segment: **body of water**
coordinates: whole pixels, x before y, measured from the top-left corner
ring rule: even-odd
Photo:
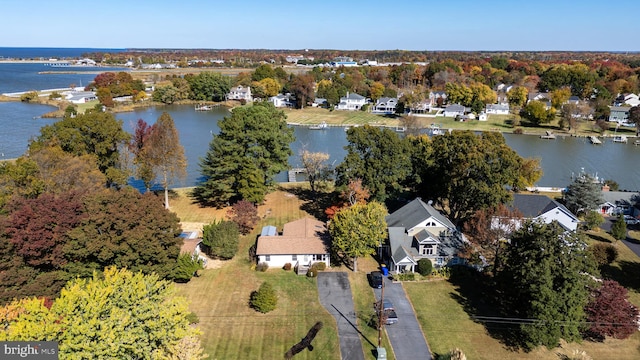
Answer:
[[[609,139],[597,146],[589,143],[587,139],[570,137],[551,140],[543,140],[536,136],[505,134],[506,142],[523,157],[536,157],[541,159],[544,174],[536,186],[565,187],[572,181],[572,177],[583,170],[604,179],[611,179],[619,183],[621,189],[640,190],[640,146],[634,146],[632,142],[625,144],[614,143]],[[116,114],[117,118],[123,121],[125,129],[131,131],[139,118],[153,124],[163,111],[167,111],[174,120],[188,159],[187,180],[175,186],[193,186],[199,179],[199,159],[205,156],[213,135],[219,133],[217,122],[230,113],[222,108],[207,112],[195,112],[193,106],[163,106]],[[14,158],[23,154],[30,138],[38,135],[41,127],[56,120],[36,118],[52,109],[48,106],[20,103],[0,103],[0,158]],[[74,84],[88,84],[97,74],[37,74],[45,68],[43,64],[16,64],[0,63],[0,93],[64,87]],[[324,152],[330,155],[329,162],[335,165],[339,164],[346,154],[344,147],[347,143],[344,128],[334,126],[324,130],[311,130],[306,127],[294,127],[296,140],[292,145],[293,155],[288,162],[293,167],[299,167],[301,163],[299,154],[304,149],[314,152]],[[287,181],[286,173],[278,175],[277,181]],[[97,68],[101,71],[114,71],[104,68]],[[96,68],[87,68],[87,71],[96,71]]]
[[[0,47],[0,59],[36,59],[47,60],[52,58],[61,59],[70,59],[81,58],[84,54],[102,52],[107,52],[114,53],[124,51],[124,49],[111,49],[89,48],[52,48],[44,47],[40,48],[24,47]]]

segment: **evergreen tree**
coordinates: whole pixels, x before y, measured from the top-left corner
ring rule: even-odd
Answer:
[[[290,143],[294,141],[293,129],[285,123],[286,115],[267,101],[233,109],[232,114],[218,123],[221,132],[212,139],[206,157],[199,162],[204,180],[194,190],[193,196],[202,203],[222,206],[234,198],[241,199],[256,203],[262,202],[270,187],[276,174],[288,168],[288,159],[291,154]]]
[[[238,249],[239,237],[239,231],[237,225],[231,221],[217,221],[203,227],[203,243],[205,246],[205,251],[209,256],[216,257],[223,259],[231,259],[236,253]]]
[[[585,318],[584,308],[588,301],[588,285],[591,278],[587,274],[595,269],[586,254],[586,244],[576,233],[567,233],[555,222],[549,224],[526,222],[519,230],[514,233],[504,255],[503,269],[498,273],[496,279],[501,291],[499,296],[503,299],[502,309],[504,316],[521,319],[522,323],[516,332],[518,340],[522,341],[521,345],[530,349],[540,345],[556,348],[561,338],[569,342],[580,340]]]
[[[624,219],[624,215],[620,214],[617,219],[613,224],[610,231],[611,235],[617,240],[623,240],[626,238],[627,234],[627,227],[626,223]]]
[[[258,311],[262,313],[266,313],[275,310],[277,303],[277,294],[269,282],[263,282],[257,291],[255,291],[251,294],[250,303],[253,308]]]
[[[586,174],[580,174],[567,188],[564,197],[565,206],[575,214],[582,214],[592,210],[596,210],[603,200],[600,187],[592,177]]]

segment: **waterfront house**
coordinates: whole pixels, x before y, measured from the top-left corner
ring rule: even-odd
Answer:
[[[447,117],[451,117],[455,118],[459,116],[463,116],[465,114],[466,108],[463,106],[459,104],[452,104],[447,106],[446,106],[444,110],[444,116]]]
[[[508,115],[510,109],[508,104],[487,104],[485,109],[485,113],[487,114],[491,114]]]
[[[293,95],[289,93],[285,94],[279,94],[275,96],[273,96],[269,98],[269,102],[273,103],[275,107],[280,108],[291,108],[295,106],[295,99]]]
[[[616,216],[620,214],[636,216],[638,211],[635,206],[640,203],[640,192],[613,191],[609,191],[607,186],[604,186],[601,194],[604,201],[603,203],[599,205],[598,211],[602,214],[608,216]]]
[[[394,114],[398,103],[398,98],[383,97],[383,98],[378,99],[372,109],[372,113],[390,114]]]
[[[228,94],[227,95],[227,99],[230,100],[243,100],[247,102],[249,102],[253,100],[250,87],[245,87],[241,85],[232,88]]]
[[[632,107],[620,106],[610,106],[610,113],[608,121],[612,122],[623,123],[627,123],[628,121],[629,111]]]
[[[62,93],[65,95],[65,99],[70,102],[76,104],[81,104],[89,102],[97,99],[96,93],[91,91],[70,91]]]
[[[285,224],[280,235],[276,233],[276,228],[272,226],[263,228],[263,233],[257,238],[256,255],[259,263],[264,263],[268,264],[270,268],[282,268],[288,263],[299,272],[305,272],[313,263],[322,262],[328,267],[330,264],[330,240],[327,229],[324,223],[318,220],[310,218],[303,218]]]
[[[353,111],[360,110],[366,103],[366,99],[365,97],[355,93],[351,93],[347,92],[346,96],[340,98],[340,101],[336,108],[338,110],[348,110]]]
[[[314,101],[311,106],[314,107],[326,108],[328,107],[328,103],[326,99],[324,98],[315,98]]]
[[[429,259],[437,267],[446,265],[463,264],[463,260],[457,257],[458,252],[463,248],[464,240],[462,234],[457,231],[453,223],[428,203],[423,202],[420,198],[416,198],[385,218],[388,229],[388,240],[384,247],[384,253],[385,261],[392,272],[415,272],[418,261],[423,258]]]
[[[517,210],[525,219],[547,223],[551,223],[553,221],[557,221],[561,227],[568,231],[576,231],[579,221],[577,217],[563,205],[545,195],[533,194],[513,194],[513,200],[508,204],[506,204],[511,211]],[[521,226],[517,222],[516,227]]]
[[[442,91],[430,91],[429,94],[429,101],[430,107],[434,107],[441,106],[447,102],[447,96],[446,92]]]

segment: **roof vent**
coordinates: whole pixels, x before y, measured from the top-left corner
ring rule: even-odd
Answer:
[[[433,203],[432,199],[431,201],[430,199],[428,202],[428,206],[429,204],[431,206]]]

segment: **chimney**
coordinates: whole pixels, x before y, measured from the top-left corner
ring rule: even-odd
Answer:
[[[605,184],[603,185],[601,190],[604,192],[606,192],[610,191],[610,189],[609,185]]]

